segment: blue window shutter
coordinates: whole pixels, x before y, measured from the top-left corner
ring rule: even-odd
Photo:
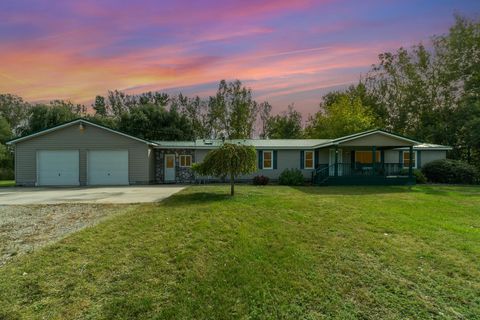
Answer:
[[[258,150],[258,167],[259,169],[263,169],[263,150]]]
[[[274,150],[273,153],[273,169],[277,169],[277,150]]]
[[[315,150],[314,161],[315,165],[313,166],[316,168],[318,168],[319,164],[319,150],[317,150],[319,149]]]
[[[351,168],[355,168],[355,150],[352,150],[351,153]]]
[[[399,150],[399,162],[403,167],[403,151],[401,150]]]
[[[416,163],[417,161],[416,165],[418,169],[421,169],[421,152],[419,149],[417,152],[416,150],[416,157],[417,155]]]
[[[304,169],[304,152],[302,149],[300,152],[300,168],[303,169]]]

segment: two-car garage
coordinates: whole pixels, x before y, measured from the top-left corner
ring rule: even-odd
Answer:
[[[80,185],[80,154],[79,150],[41,150],[37,152],[37,186],[76,186]],[[87,174],[86,185],[129,185],[128,172],[128,150],[89,150],[87,153]]]
[[[154,179],[154,153],[152,147],[152,143],[85,120],[80,119],[44,131],[14,140],[9,143],[15,146],[15,172],[17,185],[30,186],[58,186],[150,184]]]

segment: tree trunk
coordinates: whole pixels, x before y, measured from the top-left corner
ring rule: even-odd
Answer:
[[[231,185],[230,192],[231,196],[234,196],[234,177],[232,174],[230,177],[230,187]]]

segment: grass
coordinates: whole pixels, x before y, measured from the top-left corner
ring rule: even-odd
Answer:
[[[15,181],[13,180],[0,180],[0,187],[8,187],[15,186]]]
[[[145,204],[95,226],[76,233],[57,243],[14,261],[0,269],[0,319],[319,319],[476,319],[480,313],[480,188],[423,186],[411,187],[304,187],[294,188],[275,186],[260,187],[239,186],[235,198],[229,198],[227,186],[202,186],[189,188],[159,204]]]

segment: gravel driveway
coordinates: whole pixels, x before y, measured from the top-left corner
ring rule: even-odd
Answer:
[[[55,205],[28,205],[0,206],[0,267],[8,261],[18,255],[32,251],[49,243],[54,242],[64,237],[68,234],[90,225],[94,225],[106,217],[122,213],[135,208],[134,205],[90,204],[59,204]]]

